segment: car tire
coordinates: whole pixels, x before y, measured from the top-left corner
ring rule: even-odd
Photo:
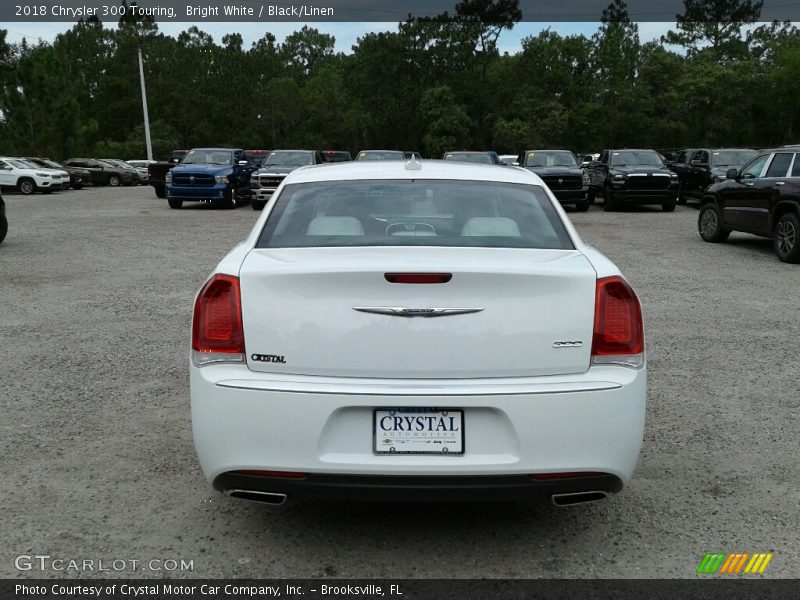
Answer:
[[[662,202],[662,212],[674,212],[677,204],[677,199],[673,199]]]
[[[596,200],[596,195],[594,190],[589,190],[587,193],[587,198],[588,202],[592,205],[595,204]]]
[[[589,209],[591,203],[589,199],[585,198],[584,200],[580,201],[575,204],[575,208],[576,212],[587,212]]]
[[[83,187],[84,186],[80,184],[76,184],[71,186],[73,190],[81,190]]]
[[[266,201],[261,201],[253,199],[252,201],[251,199],[251,208],[256,211],[262,211],[266,204]]]
[[[182,208],[183,201],[181,199],[169,198],[168,199],[168,204],[171,209],[178,209]]]
[[[784,213],[777,221],[773,238],[775,253],[782,262],[791,263],[796,263],[800,262],[800,219],[793,213]]]
[[[157,198],[166,198],[166,191],[164,186],[154,186],[154,188],[155,194]]]
[[[31,195],[35,193],[37,188],[35,183],[32,179],[28,178],[21,178],[17,184],[17,188],[20,193],[24,195]]]
[[[229,210],[233,210],[239,203],[239,193],[234,189],[230,189],[222,201],[222,208]]]
[[[701,206],[700,212],[698,218],[698,230],[702,239],[707,242],[714,243],[726,242],[732,230],[723,228],[721,212],[715,203],[707,203]]]
[[[609,186],[604,188],[604,212],[612,212],[617,209],[617,205],[616,200],[613,192]]]
[[[7,234],[8,228],[8,224],[7,220],[4,218],[0,221],[0,244],[4,240]]]
[[[687,205],[687,199],[685,195],[684,196],[683,182],[679,182],[678,186],[677,197],[677,204],[682,205]]]
[[[115,175],[111,175],[108,179],[108,185],[112,187],[117,187],[120,185],[120,181],[119,177]]]

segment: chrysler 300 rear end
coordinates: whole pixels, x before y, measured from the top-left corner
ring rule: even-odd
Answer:
[[[609,261],[581,242],[563,212],[535,175],[523,171],[414,162],[310,168],[290,175],[249,239],[222,262],[196,298],[193,325],[191,381],[194,436],[203,471],[215,488],[233,496],[274,504],[304,498],[382,500],[523,500],[545,497],[560,505],[596,500],[620,491],[633,474],[643,435],[646,381],[642,321],[638,298]]]

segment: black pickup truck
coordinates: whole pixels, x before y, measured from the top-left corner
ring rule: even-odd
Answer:
[[[589,177],[578,164],[575,154],[568,150],[528,150],[519,154],[517,161],[519,165],[539,175],[561,204],[573,204],[578,212],[588,211],[591,201],[588,194],[589,184]]]
[[[677,202],[678,175],[668,169],[661,155],[652,149],[608,149],[602,151],[599,160],[591,163],[585,167],[590,178],[590,194],[604,199],[604,211],[614,211],[626,205],[661,205],[663,212],[674,212]]]
[[[166,198],[166,184],[165,179],[166,173],[176,166],[187,154],[189,150],[172,150],[169,161],[150,163],[147,168],[148,174],[147,183],[153,187],[157,198]]]
[[[726,174],[729,169],[739,169],[757,155],[756,151],[751,149],[729,148],[721,149],[687,149],[679,151],[674,163],[669,166],[679,177],[678,198],[678,204],[685,204],[689,198],[700,201],[706,188],[714,183],[726,180]]]
[[[251,206],[254,210],[262,210],[278,187],[283,181],[287,174],[298,168],[303,166],[321,164],[327,162],[320,150],[273,150],[266,158],[258,170],[252,173],[250,185],[252,195]]]

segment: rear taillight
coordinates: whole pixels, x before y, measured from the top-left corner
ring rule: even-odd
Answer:
[[[244,340],[241,311],[239,279],[233,276],[219,274],[213,276],[200,291],[195,302],[192,332],[193,363],[197,366],[220,362],[244,362]]]
[[[596,291],[592,359],[593,364],[618,365],[639,369],[644,363],[644,335],[640,304],[634,292],[625,280],[618,276],[597,279]]]
[[[385,278],[389,283],[412,284],[435,284],[448,283],[452,278],[452,273],[385,273]]]

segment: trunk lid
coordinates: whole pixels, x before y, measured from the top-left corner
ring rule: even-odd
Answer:
[[[240,272],[243,320],[248,366],[252,371],[304,375],[391,378],[469,378],[531,376],[580,373],[589,368],[593,329],[596,274],[587,258],[577,250],[565,250],[409,247],[323,248],[255,249],[247,255]],[[434,317],[406,317],[358,311],[354,308],[483,309],[473,313]],[[449,283],[429,284],[389,283],[384,274],[395,273],[452,273]]]

